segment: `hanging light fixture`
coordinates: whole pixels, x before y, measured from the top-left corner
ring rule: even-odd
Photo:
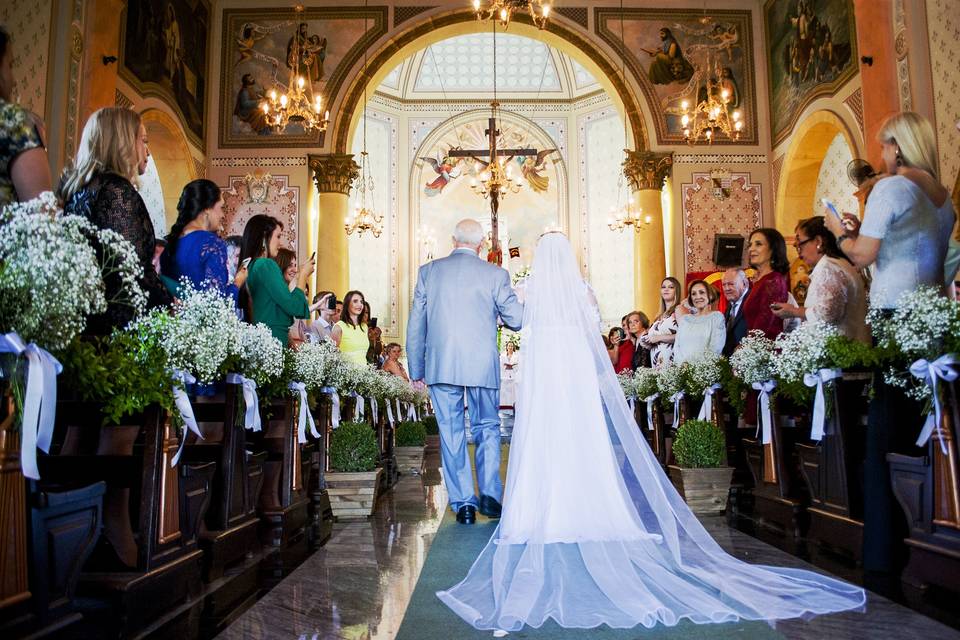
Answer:
[[[300,17],[305,8],[298,4],[294,9],[297,16],[295,33],[292,42],[292,67],[287,87],[277,85],[269,91],[267,100],[261,105],[268,124],[279,131],[283,131],[289,124],[300,124],[307,133],[317,133],[325,131],[329,122],[329,111],[323,109],[322,96],[313,92],[313,82],[300,75],[302,56],[299,26],[302,21]]]
[[[550,3],[543,0],[490,0],[488,6],[484,7],[481,0],[473,0],[473,9],[478,20],[485,20],[496,19],[506,30],[515,11],[527,11],[536,27],[541,30],[546,28],[550,13],[552,8]]]
[[[685,140],[691,146],[703,137],[710,145],[720,136],[724,136],[729,140],[734,141],[738,140],[744,124],[740,110],[731,110],[730,104],[734,97],[729,89],[722,84],[723,72],[718,56],[706,48],[705,82],[697,84],[697,94],[696,105],[691,108],[691,103],[688,99],[681,100],[681,124]],[[712,22],[712,18],[704,15],[699,22],[706,26]]]
[[[368,57],[366,49],[364,53],[363,79],[364,77],[362,149],[358,182],[354,185],[356,192],[357,199],[353,213],[348,215],[345,220],[345,230],[348,236],[357,231],[359,237],[369,230],[375,238],[379,238],[382,232],[382,223],[384,216],[375,211],[374,184],[369,164],[369,158],[366,141],[367,121],[367,97],[366,74]],[[367,17],[364,21],[364,34],[367,30]],[[365,0],[365,9],[368,4]]]

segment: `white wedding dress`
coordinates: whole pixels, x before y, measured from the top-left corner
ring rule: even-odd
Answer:
[[[595,300],[582,280],[570,245],[564,235],[552,232],[540,238],[527,288],[523,325],[524,373],[521,377],[501,522],[461,583],[436,595],[474,628],[515,631],[526,625],[539,628],[549,617],[562,627],[589,628],[605,624],[615,628],[677,624],[683,618],[697,623],[780,619],[859,608],[866,602],[863,590],[838,580],[803,570],[747,564],[728,555],[709,535],[672,486],[642,436],[627,405],[600,336]]]

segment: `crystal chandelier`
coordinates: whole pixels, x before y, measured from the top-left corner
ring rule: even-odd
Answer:
[[[262,106],[268,124],[281,132],[289,124],[299,124],[308,133],[325,131],[329,121],[329,111],[323,110],[321,95],[314,94],[312,83],[299,74],[301,67],[301,40],[298,26],[292,41],[292,67],[287,87],[278,86],[270,90],[268,98]],[[298,16],[294,24],[301,24],[300,14],[305,10],[301,4],[294,8]]]
[[[729,89],[721,84],[722,73],[719,63],[712,66],[708,57],[707,69],[712,69],[713,73],[708,75],[706,83],[698,86],[698,102],[691,112],[690,101],[686,100],[681,101],[681,123],[685,140],[691,146],[703,136],[710,145],[720,134],[732,141],[738,140],[743,124],[740,111],[736,110],[730,111],[729,105],[733,97]]]
[[[348,236],[355,232],[361,237],[367,231],[371,232],[374,238],[379,238],[382,232],[382,222],[385,217],[374,210],[374,184],[369,165],[369,156],[367,152],[366,134],[367,128],[367,98],[366,85],[364,83],[362,135],[363,144],[358,181],[354,186],[357,192],[357,199],[353,213],[348,215],[345,219],[345,230]],[[363,77],[366,78],[366,74],[368,58],[366,49],[364,55]],[[364,34],[367,30],[367,21],[365,17],[364,22]]]
[[[473,9],[478,20],[497,19],[504,28],[508,27],[514,11],[527,11],[538,29],[545,30],[551,10],[551,5],[543,0],[490,0],[488,6],[484,8],[481,0],[473,0]]]
[[[632,226],[635,232],[639,233],[642,227],[648,225],[653,221],[651,215],[643,215],[642,208],[637,206],[633,197],[630,193],[626,199],[625,203],[621,208],[616,205],[610,207],[610,214],[607,221],[608,228],[612,231],[618,231],[622,233],[628,226]],[[622,176],[618,183],[618,193],[622,192]]]

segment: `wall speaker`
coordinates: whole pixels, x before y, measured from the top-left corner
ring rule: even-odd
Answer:
[[[743,236],[735,234],[715,234],[713,253],[713,262],[718,267],[741,267],[745,240]]]

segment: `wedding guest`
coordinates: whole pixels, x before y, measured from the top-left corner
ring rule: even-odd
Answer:
[[[335,323],[332,332],[332,337],[346,360],[364,366],[367,362],[366,357],[370,344],[368,333],[368,319],[364,307],[365,300],[363,294],[359,291],[354,290],[347,293],[343,301],[343,310],[339,321]]]
[[[796,230],[795,248],[806,265],[811,268],[809,285],[804,306],[797,306],[788,302],[774,306],[773,311],[780,318],[794,318],[829,324],[839,329],[843,335],[865,343],[869,342],[870,335],[866,325],[867,299],[863,280],[857,271],[837,247],[834,237],[825,227],[824,218],[818,216],[801,221]]]
[[[725,271],[722,280],[722,289],[727,302],[725,317],[726,335],[724,348],[722,354],[728,358],[733,353],[747,333],[747,324],[743,312],[743,303],[749,291],[749,280],[743,270],[739,268],[730,268]]]
[[[915,113],[904,111],[885,120],[878,134],[886,176],[876,181],[866,201],[862,226],[855,215],[844,213],[843,223],[830,211],[825,212],[825,225],[836,236],[838,246],[857,268],[875,266],[870,292],[870,304],[886,315],[893,314],[899,295],[923,285],[945,289],[944,266],[948,244],[956,217],[948,190],[942,185],[937,171],[938,159],[934,129],[927,119]],[[886,383],[882,370],[874,372],[873,393],[869,408],[864,465],[864,515],[863,554],[865,586],[880,593],[896,595],[899,586],[898,573],[904,559],[905,524],[892,492],[887,454],[893,453],[921,454],[913,444],[922,422],[920,405],[907,396],[901,388]]]
[[[145,171],[149,155],[146,130],[138,113],[128,109],[109,107],[98,110],[91,115],[84,127],[75,160],[64,172],[58,191],[65,213],[86,217],[95,227],[116,231],[132,244],[139,262],[139,282],[148,299],[147,304],[150,308],[170,304],[172,298],[153,266],[155,231],[146,207],[135,186]],[[110,274],[105,278],[107,305],[106,313],[88,318],[86,332],[92,335],[107,335],[115,328],[126,326],[133,319],[134,309],[120,295],[122,284],[119,274]]]
[[[393,375],[401,378],[409,383],[410,379],[405,369],[399,359],[402,353],[402,347],[397,343],[389,343],[384,350],[386,358],[382,366],[382,370]]]
[[[620,342],[618,346],[618,358],[615,370],[618,373],[635,370],[633,363],[638,347],[640,338],[649,329],[649,320],[641,312],[633,311],[625,316],[622,323],[626,328],[626,339]],[[648,351],[641,346],[638,348]]]
[[[378,369],[382,366],[383,356],[382,330],[378,327],[370,327],[368,324],[368,336],[369,346],[366,355],[366,362]],[[365,313],[369,313],[367,310]]]
[[[223,219],[223,201],[220,188],[214,182],[204,179],[198,179],[187,184],[182,191],[177,207],[178,217],[166,238],[166,248],[161,257],[161,273],[176,282],[185,277],[197,288],[214,287],[223,294],[232,297],[236,302],[239,288],[245,283],[248,274],[246,268],[240,268],[232,282],[228,281],[227,245],[217,234]]]
[[[310,342],[317,343],[327,339],[332,340],[332,331],[334,322],[336,321],[335,310],[330,308],[330,301],[335,299],[334,293],[329,291],[320,291],[315,298],[310,310],[315,310],[318,314],[316,320],[311,323],[307,337]]]
[[[283,224],[269,215],[259,214],[251,217],[244,228],[240,261],[250,258],[247,281],[244,289],[249,295],[250,302],[248,318],[253,322],[262,323],[268,326],[273,334],[282,344],[287,345],[289,330],[295,318],[309,318],[309,306],[304,290],[315,267],[313,259],[306,262],[297,272],[295,286],[291,289],[274,257],[279,253]]]
[[[287,248],[281,247],[274,258],[280,268],[286,283],[291,291],[297,287],[298,264],[295,252]],[[307,341],[307,333],[309,329],[305,319],[298,318],[294,318],[288,332],[289,342],[290,347],[296,349],[302,344]],[[310,307],[311,314],[314,307]]]
[[[710,352],[717,354],[722,352],[726,339],[726,329],[723,314],[713,310],[713,305],[719,300],[719,294],[713,286],[702,280],[695,280],[689,285],[686,305],[677,306],[678,324],[673,351],[673,362],[680,363],[695,360]]]
[[[620,327],[612,327],[604,338],[604,342],[615,371],[619,360],[619,347],[623,333],[623,329]]]
[[[675,312],[680,300],[682,288],[678,279],[671,277],[666,277],[661,284],[661,311],[648,330],[641,338],[643,346],[651,351],[651,363],[654,368],[659,368],[671,362],[674,341],[677,330],[677,320]]]
[[[635,371],[639,368],[651,368],[650,350],[644,346],[641,338],[646,334],[650,327],[650,322],[648,317],[642,311],[633,311],[628,318],[628,328],[631,332],[635,348],[632,356],[631,369]]]
[[[789,286],[787,275],[789,268],[787,257],[785,240],[780,232],[771,228],[758,228],[749,236],[748,251],[748,258],[750,265],[756,272],[754,280],[742,305],[748,331],[760,330],[769,338],[773,339],[783,331],[783,320],[774,314],[771,305],[775,303],[783,303],[788,300]]]
[[[8,32],[0,25],[0,208],[11,203],[31,200],[44,191],[50,191],[52,183],[48,159],[43,136],[43,126],[37,117],[13,101],[13,93],[15,85],[12,66],[14,57]]]
[[[501,382],[499,402],[500,408],[514,408],[516,400],[516,389],[519,372],[520,359],[514,342],[507,342],[505,346],[505,351],[500,356]]]

